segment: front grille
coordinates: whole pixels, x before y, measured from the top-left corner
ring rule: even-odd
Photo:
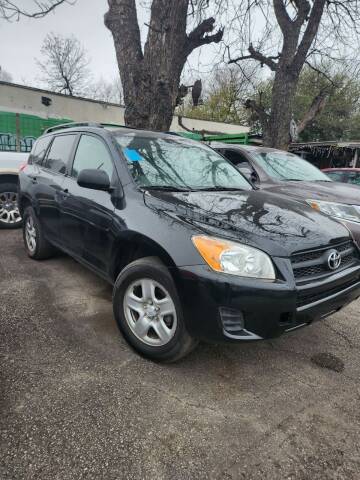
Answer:
[[[294,276],[297,281],[312,280],[329,276],[337,272],[345,269],[354,265],[359,264],[359,252],[353,241],[348,241],[337,245],[325,247],[310,251],[295,253],[297,254],[292,255],[291,260]],[[335,249],[341,254],[341,266],[336,270],[332,270],[329,268],[327,260],[329,251]]]

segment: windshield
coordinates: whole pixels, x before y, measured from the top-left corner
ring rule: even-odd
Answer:
[[[129,169],[137,185],[144,188],[152,188],[182,190],[229,190],[234,189],[251,190],[252,188],[248,181],[225,159],[207,146],[179,137],[162,137],[142,136],[132,133],[114,135],[126,158]]]
[[[331,179],[317,168],[303,159],[293,154],[275,151],[273,152],[257,152],[252,153],[257,162],[269,176],[275,179],[282,180],[311,181],[331,181]]]

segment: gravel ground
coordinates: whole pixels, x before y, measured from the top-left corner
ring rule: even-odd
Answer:
[[[127,345],[119,333],[112,315],[110,286],[64,255],[44,262],[34,262],[25,256],[20,231],[0,231],[0,410],[0,479],[69,480],[160,479],[360,479],[360,410],[359,406],[360,328],[359,301],[326,320],[273,341],[234,345],[201,345],[186,359],[174,365],[158,365],[137,356]]]

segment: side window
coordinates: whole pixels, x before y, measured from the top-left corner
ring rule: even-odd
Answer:
[[[242,166],[243,167],[247,167],[248,169],[252,169],[250,163],[241,153],[233,151],[234,150],[225,150],[224,155],[234,166],[238,167]]]
[[[337,182],[342,182],[347,181],[346,176],[344,180],[343,176],[343,173],[341,172],[323,172],[327,175],[334,181]]]
[[[48,137],[39,138],[36,142],[32,150],[31,155],[31,163],[36,164],[41,164],[45,156],[46,152],[51,140],[52,140],[52,136],[46,136]]]
[[[348,179],[348,183],[356,185],[360,185],[360,174],[356,172],[353,172],[345,174],[346,175]]]
[[[57,173],[66,174],[66,168],[69,162],[76,135],[72,134],[73,135],[61,135],[55,137],[53,142],[48,153],[45,163],[45,167]]]
[[[254,170],[254,169],[250,163],[247,158],[240,153],[232,150],[226,150],[224,154],[225,157],[244,175],[248,178],[254,175],[254,179],[253,177],[252,180],[255,180],[256,176],[257,176]]]
[[[106,171],[111,181],[114,169],[111,156],[104,142],[98,138],[88,135],[82,135],[79,142],[75,156],[71,175],[76,178],[81,171],[85,169],[94,169]]]

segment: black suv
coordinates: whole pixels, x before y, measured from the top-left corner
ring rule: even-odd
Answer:
[[[20,173],[19,201],[23,222],[25,248],[32,259],[45,259],[57,248],[67,253],[113,284],[113,305],[115,317],[125,339],[142,354],[156,360],[173,361],[189,352],[199,339],[239,341],[274,337],[332,314],[360,295],[360,267],[359,252],[346,228],[336,221],[302,204],[265,191],[256,191],[237,169],[221,155],[204,145],[173,135],[95,124],[73,124],[48,130],[35,144],[27,166]]]

